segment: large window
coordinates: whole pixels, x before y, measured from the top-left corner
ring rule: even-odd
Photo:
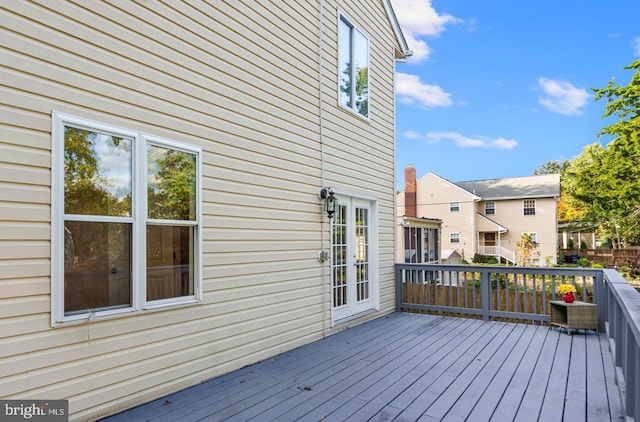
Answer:
[[[523,203],[523,215],[527,216],[528,215],[535,215],[536,213],[536,201],[532,199],[530,200],[524,200]]]
[[[54,323],[85,318],[92,315],[109,314],[198,301],[200,288],[200,166],[201,154],[198,148],[158,139],[135,132],[84,121],[54,113],[53,142],[54,146],[52,224],[52,298]]]
[[[369,41],[367,37],[343,16],[341,15],[339,19],[338,38],[339,50],[338,54],[339,90],[339,103],[344,106],[365,117],[369,118]]]

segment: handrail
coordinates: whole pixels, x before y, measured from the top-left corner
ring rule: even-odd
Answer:
[[[640,393],[640,295],[616,270],[604,269],[605,279],[606,279],[604,296],[608,306],[607,321],[607,334],[610,340],[611,350],[616,368],[616,381],[622,392],[623,403],[628,417],[634,420],[640,420],[640,402],[637,398]]]
[[[516,263],[516,253],[502,246],[493,246],[480,245],[478,248],[478,253],[483,254],[481,255],[496,256],[502,258],[504,258],[512,263]]]
[[[598,304],[598,330],[607,333],[616,369],[616,379],[628,419],[640,421],[640,400],[635,399],[640,395],[640,295],[617,271],[608,269],[575,268],[520,267],[484,266],[437,264],[398,264],[396,266],[396,310],[421,311],[480,317],[484,320],[507,319],[543,324],[550,322],[549,300],[561,299],[556,289],[558,284],[573,284],[577,289],[577,300]]]

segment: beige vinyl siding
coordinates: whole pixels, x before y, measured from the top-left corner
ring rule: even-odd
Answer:
[[[381,2],[345,2],[327,5],[324,18],[326,36],[323,46],[323,62],[332,65],[325,67],[322,96],[324,101],[323,112],[326,120],[323,130],[326,156],[327,184],[342,191],[378,198],[378,245],[380,310],[387,312],[394,309],[395,291],[393,286],[395,239],[394,229],[395,225],[395,185],[389,185],[388,180],[395,180],[394,130],[393,91],[389,89],[388,82],[393,80],[394,64],[387,59],[394,49],[392,30],[387,21]],[[345,14],[348,19],[369,38],[370,54],[370,117],[368,121],[338,105],[337,91],[338,77],[335,68],[337,61],[337,33],[329,33],[328,28],[335,27],[340,12]],[[362,139],[367,139],[367,144],[363,146]]]
[[[321,186],[318,72],[318,3],[298,1],[263,4],[230,2],[202,3],[166,2],[8,2],[0,13],[3,25],[0,47],[0,97],[7,100],[0,112],[0,387],[0,398],[69,398],[73,421],[106,415],[274,355],[321,337],[329,321],[328,280],[323,278],[317,252],[328,247],[328,227],[317,196]],[[54,111],[199,146],[203,151],[203,305],[174,308],[51,328],[50,314],[51,298],[51,115]],[[327,2],[324,14],[322,106],[326,185],[377,200],[380,304],[381,313],[393,311],[394,213],[393,34],[380,1],[363,2]],[[337,106],[337,10],[343,10],[369,35],[371,48],[371,119],[367,121]]]

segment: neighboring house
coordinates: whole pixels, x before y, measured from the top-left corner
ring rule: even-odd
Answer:
[[[557,236],[557,202],[559,198],[560,182],[558,174],[472,181],[454,183],[432,173],[428,173],[417,181],[406,180],[406,190],[398,194],[398,215],[405,215],[405,203],[411,204],[411,191],[415,185],[415,216],[442,219],[441,249],[451,249],[459,252],[465,260],[471,261],[476,253],[493,256],[504,262],[512,264],[517,263],[516,245],[524,233],[530,233],[539,246],[537,250],[541,254],[533,261],[534,265],[547,265],[555,263],[558,249]]]
[[[395,210],[394,161],[394,63],[410,54],[388,0],[342,1],[324,2],[130,2],[4,2],[0,15],[3,33],[1,40],[0,98],[2,102],[0,148],[0,399],[68,399],[71,420],[90,420],[145,402],[294,348],[355,324],[394,311]],[[326,196],[339,199],[333,219],[328,219],[320,192],[327,187]]]

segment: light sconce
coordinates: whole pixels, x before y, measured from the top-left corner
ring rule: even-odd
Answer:
[[[333,218],[333,216],[336,210],[337,204],[337,198],[335,198],[334,193],[329,186],[326,188],[322,188],[320,192],[320,196],[325,202],[325,211],[329,219]]]

